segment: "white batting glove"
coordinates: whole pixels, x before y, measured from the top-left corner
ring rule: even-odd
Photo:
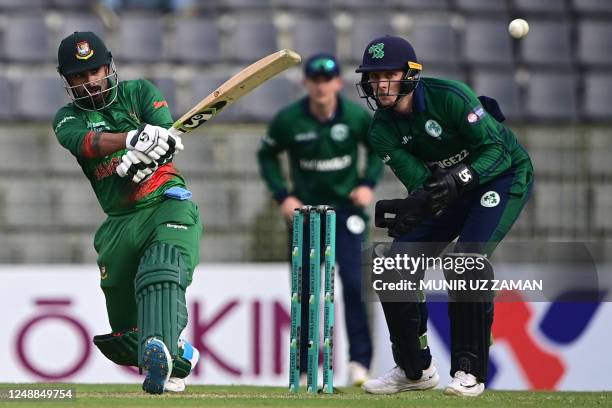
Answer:
[[[169,161],[174,153],[184,149],[181,139],[177,136],[172,136],[168,130],[162,127],[144,124],[137,129],[128,132],[126,138],[126,146],[129,150],[133,150],[141,152],[145,154],[152,159],[159,162],[165,163]]]
[[[117,174],[121,177],[129,176],[134,183],[141,183],[148,179],[158,168],[158,164],[147,155],[137,150],[129,151],[121,157],[122,162],[117,166],[116,170]]]

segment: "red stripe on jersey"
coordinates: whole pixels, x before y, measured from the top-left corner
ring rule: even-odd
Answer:
[[[98,156],[97,155],[93,148],[92,143],[92,139],[95,133],[96,132],[90,131],[85,135],[85,136],[81,145],[81,155],[86,158],[95,158]]]
[[[165,101],[154,101],[153,103],[154,109],[158,109],[164,106],[168,107],[167,101],[163,100]]]
[[[135,202],[143,198],[153,192],[179,174],[178,170],[175,168],[173,162],[160,166],[155,173],[147,180],[143,183],[138,185],[137,189],[132,193],[131,201]]]

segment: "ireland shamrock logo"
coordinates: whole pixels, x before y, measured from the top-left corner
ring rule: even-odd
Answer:
[[[385,56],[384,49],[384,43],[378,43],[369,47],[368,52],[370,54],[372,54],[372,58],[381,59]]]
[[[488,208],[497,206],[498,205],[500,201],[500,197],[498,193],[494,191],[487,191],[482,197],[480,202],[483,207],[488,207]]]

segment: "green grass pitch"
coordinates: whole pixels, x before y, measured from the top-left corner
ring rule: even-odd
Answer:
[[[18,402],[4,400],[0,402],[0,406],[20,408],[46,406],[50,408],[69,407],[219,407],[343,407],[351,408],[406,407],[428,408],[433,407],[467,407],[471,408],[486,407],[510,407],[514,408],[531,407],[547,408],[552,407],[612,407],[612,392],[520,392],[487,390],[481,397],[471,399],[445,396],[440,389],[421,392],[408,392],[387,396],[368,395],[358,388],[341,388],[333,395],[309,395],[305,393],[291,394],[285,388],[277,387],[235,386],[208,386],[192,385],[182,394],[165,394],[161,396],[148,395],[140,390],[140,385],[88,384],[0,384],[0,389],[15,388],[72,388],[76,390],[76,400],[63,402],[22,401]]]

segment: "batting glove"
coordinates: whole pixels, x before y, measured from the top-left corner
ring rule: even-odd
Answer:
[[[147,155],[139,151],[135,150],[136,151],[129,151],[121,157],[122,162],[117,166],[116,170],[117,174],[121,177],[129,176],[134,183],[141,183],[148,179],[158,168],[158,164]]]
[[[144,124],[137,129],[128,132],[126,138],[126,145],[127,149],[142,152],[159,163],[164,163],[168,162],[176,151],[185,150],[180,136],[172,136],[168,130],[162,127]]]

